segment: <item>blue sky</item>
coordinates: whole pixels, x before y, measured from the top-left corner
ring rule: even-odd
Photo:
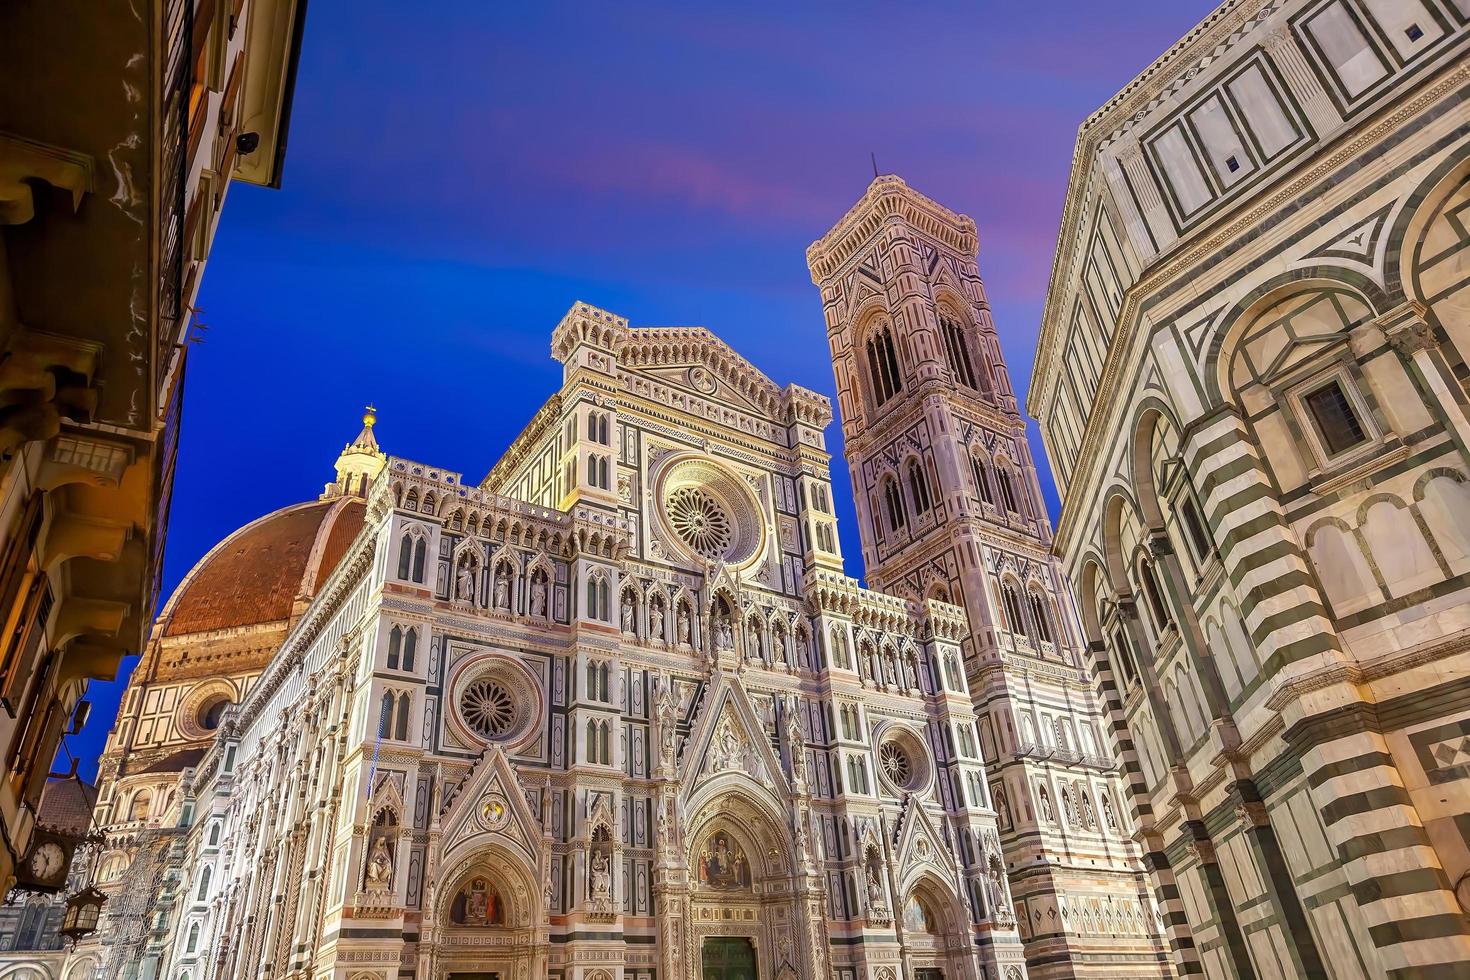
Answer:
[[[379,438],[386,451],[482,477],[561,379],[549,352],[550,331],[571,303],[580,299],[627,316],[634,325],[707,325],[775,380],[834,393],[818,295],[805,270],[804,250],[856,201],[877,166],[978,222],[982,273],[1017,392],[1025,394],[1077,125],[1214,8],[1201,0],[914,3],[405,3],[323,0],[310,6],[282,189],[231,188],[199,298],[207,339],[192,349],[163,595],[228,532],[272,509],[316,496],[369,400],[380,409]],[[69,743],[91,777],[133,659],[115,682],[93,684],[94,720]],[[837,423],[828,432],[848,570],[862,574]]]

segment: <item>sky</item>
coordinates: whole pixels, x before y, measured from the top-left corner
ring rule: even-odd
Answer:
[[[1024,401],[1078,124],[1201,20],[1216,4],[1197,0],[908,2],[609,3],[315,0],[310,4],[281,189],[231,187],[198,300],[204,341],[192,347],[163,582],[164,599],[204,552],[236,528],[276,508],[316,497],[369,401],[379,409],[378,437],[385,451],[481,479],[562,378],[548,348],[553,327],[577,299],[625,315],[634,326],[706,325],[780,385],[793,382],[835,397],[819,298],[803,254],[863,194],[876,166],[978,223],[981,271],[1015,388]],[[93,683],[91,722],[68,746],[91,779],[135,658],[128,658],[116,681]],[[861,556],[837,422],[828,431],[841,538],[850,573],[861,577]],[[1039,439],[1032,437],[1051,511],[1058,506]]]

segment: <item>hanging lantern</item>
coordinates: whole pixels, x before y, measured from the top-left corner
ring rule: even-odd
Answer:
[[[90,885],[67,898],[62,925],[59,932],[73,943],[95,931],[100,917],[101,908],[107,897],[96,888]]]

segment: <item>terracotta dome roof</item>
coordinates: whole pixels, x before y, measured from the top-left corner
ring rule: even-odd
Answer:
[[[239,529],[215,546],[184,578],[160,614],[158,636],[174,636],[289,621],[297,597],[309,599],[328,578],[363,525],[365,507],[361,499],[345,496],[284,507]]]

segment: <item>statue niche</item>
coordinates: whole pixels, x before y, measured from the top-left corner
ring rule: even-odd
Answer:
[[[722,891],[744,890],[751,888],[751,877],[750,866],[742,846],[724,831],[716,831],[699,851],[697,862],[698,883],[705,888]]]
[[[456,894],[450,906],[450,922],[456,925],[478,927],[504,925],[505,904],[498,891],[483,876],[474,876]]]

